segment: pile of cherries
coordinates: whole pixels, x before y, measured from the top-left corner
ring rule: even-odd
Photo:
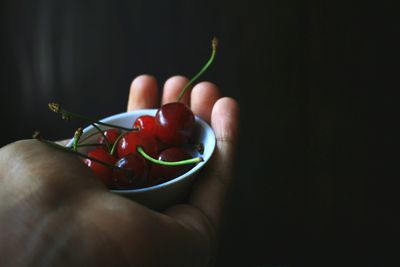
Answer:
[[[106,186],[112,189],[130,189],[146,187],[162,183],[179,176],[192,168],[196,163],[203,161],[201,157],[194,158],[189,151],[197,151],[201,153],[201,144],[193,144],[192,136],[195,124],[195,117],[190,108],[180,101],[188,88],[210,65],[214,59],[218,40],[215,37],[212,41],[212,51],[210,59],[203,67],[186,85],[181,91],[176,102],[165,104],[158,109],[155,116],[145,115],[137,118],[133,123],[132,128],[126,128],[102,123],[80,115],[69,112],[61,108],[58,104],[50,103],[49,106],[51,110],[62,115],[63,119],[79,118],[91,123],[98,131],[98,138],[95,144],[85,144],[81,138],[82,133],[81,129],[75,133],[73,144],[69,149],[37,137],[37,138],[60,149],[77,154],[84,158],[84,162],[94,171]],[[89,146],[96,147],[85,154],[79,153],[78,147]],[[104,130],[100,129],[98,125],[109,126]]]
[[[155,116],[145,115],[138,117],[134,122],[131,131],[126,131],[116,128],[110,128],[103,131],[99,131],[97,141],[98,146],[94,149],[88,152],[87,157],[83,160],[94,172],[109,189],[129,189],[146,187],[162,183],[179,176],[192,168],[195,164],[196,160],[190,153],[188,148],[195,147],[191,139],[195,123],[195,118],[193,112],[184,104],[180,102],[173,102],[161,106],[157,111]],[[170,167],[168,163],[184,162]],[[197,162],[201,161],[201,158],[197,158]]]

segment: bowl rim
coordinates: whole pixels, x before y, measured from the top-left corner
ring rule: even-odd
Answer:
[[[210,143],[208,144],[211,151],[210,152],[208,157],[203,157],[203,161],[198,163],[191,169],[185,173],[177,177],[163,183],[143,188],[129,189],[109,189],[109,191],[121,194],[142,193],[150,191],[155,191],[165,187],[168,187],[179,182],[192,175],[199,171],[210,159],[215,151],[216,143],[216,137],[214,132],[210,125],[202,119],[199,116],[195,115],[195,123],[199,124],[201,128],[205,130],[207,134],[211,134]],[[103,118],[98,121],[108,123],[112,121],[124,118],[131,115],[139,116],[144,115],[155,115],[158,109],[139,109],[131,111],[119,113]],[[91,125],[89,125],[83,129],[83,135],[95,128]],[[72,139],[68,142],[67,146],[72,146]]]

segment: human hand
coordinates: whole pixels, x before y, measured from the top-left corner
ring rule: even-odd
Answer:
[[[204,82],[196,85],[190,94],[186,94],[182,101],[188,104],[196,115],[211,123],[217,138],[217,144],[215,153],[198,178],[188,199],[187,203],[171,207],[162,213],[153,211],[135,202],[109,192],[83,163],[74,156],[51,148],[35,140],[20,141],[2,148],[0,152],[0,230],[0,266],[128,266],[202,266],[212,263],[215,256],[219,229],[223,215],[225,201],[232,178],[232,167],[237,139],[238,105],[232,98],[219,98],[219,91],[213,84]],[[132,83],[128,106],[128,110],[157,107],[158,92],[156,81],[151,76],[140,76]],[[184,77],[173,77],[165,83],[162,103],[174,101],[180,90],[187,81]]]

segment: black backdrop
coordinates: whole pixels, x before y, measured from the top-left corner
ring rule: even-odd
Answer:
[[[367,111],[367,91],[376,79],[377,63],[380,57],[376,48],[382,36],[369,34],[376,29],[381,6],[358,5],[352,2],[292,0],[268,1],[142,1],[126,1],[9,0],[1,2],[1,119],[0,146],[21,138],[29,138],[33,131],[38,129],[51,139],[66,138],[77,125],[64,123],[47,110],[47,102],[56,101],[77,112],[100,117],[124,111],[130,82],[136,76],[143,73],[153,74],[161,84],[169,77],[176,74],[192,76],[209,56],[209,42],[213,36],[219,36],[220,45],[216,62],[203,78],[216,82],[223,94],[236,98],[241,106],[241,139],[236,173],[238,178],[218,261],[218,266],[262,266],[277,265],[306,266],[353,265],[387,266],[395,247],[386,245],[397,230],[398,216],[394,214],[392,198],[387,197],[382,206],[378,205],[375,180],[369,176],[368,160]],[[395,32],[394,23],[386,31]]]

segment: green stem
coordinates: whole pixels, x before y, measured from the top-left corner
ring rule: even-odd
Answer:
[[[37,140],[43,142],[52,147],[69,153],[88,159],[103,165],[107,167],[112,169],[116,169],[124,171],[128,173],[131,173],[132,171],[119,167],[115,165],[112,165],[97,159],[86,155],[77,151],[75,151],[61,145],[59,145],[55,143],[42,138],[39,136],[34,136]]]
[[[138,153],[151,162],[157,164],[169,166],[177,166],[182,165],[193,164],[198,163],[203,161],[203,158],[199,157],[194,158],[180,161],[171,162],[158,160],[153,158],[147,154],[145,152],[141,146],[138,146],[137,149]]]
[[[115,151],[120,140],[125,134],[126,133],[121,133],[115,141],[111,149],[110,153],[113,157],[115,152]]]
[[[105,144],[107,148],[107,151],[110,152],[110,144],[107,138],[104,133],[98,126],[93,123],[91,125],[101,134],[104,140]]]
[[[181,91],[178,97],[177,98],[177,102],[179,102],[187,90],[193,83],[196,79],[197,79],[206,71],[213,61],[215,57],[216,51],[217,46],[218,42],[217,38],[214,37],[212,41],[212,52],[210,57],[208,61],[198,73],[189,81]]]
[[[80,139],[80,143],[81,143],[89,139],[89,138],[98,134],[97,132],[94,132],[88,135],[83,138]]]
[[[107,126],[108,127],[121,129],[127,131],[137,130],[137,128],[129,128],[111,124],[106,123],[98,121],[98,120],[82,115],[70,112],[60,107],[60,105],[56,103],[49,103],[49,107],[53,112],[61,114],[64,119],[68,120],[72,118],[77,118],[92,124],[95,123],[99,125]]]
[[[78,128],[75,132],[74,134],[73,143],[72,147],[74,151],[77,151],[78,144],[80,139],[82,135],[82,129],[80,128]]]

